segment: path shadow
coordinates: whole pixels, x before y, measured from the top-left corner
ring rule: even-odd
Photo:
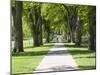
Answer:
[[[54,49],[55,48],[63,48],[63,45],[55,45]]]
[[[31,73],[25,73],[13,74],[11,75],[15,75],[26,74],[37,74],[42,73],[40,74],[44,73],[48,73],[59,72],[63,72],[76,71],[81,71],[88,70],[92,70],[96,69],[96,66],[79,66],[83,69],[75,69],[75,67],[68,66],[62,65],[64,66],[58,66],[50,68],[42,69],[38,70],[36,73],[35,69],[33,73],[29,72]],[[44,70],[48,70],[46,69],[51,69],[51,72],[50,70],[48,71],[42,71]]]
[[[59,42],[55,41],[53,42],[49,42],[52,43],[69,43],[71,42],[63,41]]]
[[[69,54],[67,50],[60,50],[58,51],[52,51],[47,54],[47,56],[51,56],[54,55],[52,56],[56,55],[54,56],[59,55],[60,56]]]
[[[52,52],[46,51],[35,51],[25,52],[17,53],[13,53],[12,56],[38,56],[45,55],[50,56],[63,55],[70,54],[65,50],[60,50],[58,51],[50,51]],[[48,52],[49,52],[49,53],[48,54]]]
[[[61,72],[74,71],[79,71],[82,70],[80,71],[85,70],[91,70],[96,69],[96,66],[78,66],[82,68],[81,69],[76,67],[74,67],[67,65],[63,65],[61,66],[56,66],[49,68],[38,69],[37,71],[34,71],[34,73],[44,73],[57,72]]]
[[[79,68],[75,66],[74,67],[67,65],[58,65],[60,66],[55,66],[48,68],[36,69],[38,70],[34,71],[34,73],[38,73],[49,72],[59,72],[68,71],[79,70]]]

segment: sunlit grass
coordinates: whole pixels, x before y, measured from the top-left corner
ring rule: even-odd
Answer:
[[[36,68],[39,64],[40,62],[43,58],[48,52],[49,50],[53,45],[52,43],[48,44],[44,44],[43,46],[37,47],[28,47],[28,46],[24,48],[24,52],[22,52],[18,54],[16,53],[12,54],[12,74],[27,73],[32,73]]]

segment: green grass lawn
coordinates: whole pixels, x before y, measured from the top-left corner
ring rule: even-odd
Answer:
[[[43,46],[37,47],[28,46],[24,47],[24,52],[18,53],[20,54],[14,53],[12,55],[12,74],[27,73],[32,73],[39,64],[40,62],[43,58],[48,52],[48,51],[53,45],[53,43],[48,43],[50,44],[44,44]]]
[[[32,73],[36,68],[39,64],[43,58],[48,52],[49,49],[53,47],[54,43],[44,44],[43,46],[37,47],[33,47],[32,44],[32,39],[28,40],[24,40],[24,52],[18,53],[13,53],[12,56],[12,74],[27,73]],[[66,43],[65,46],[69,51],[72,55],[78,65],[81,70],[94,69],[96,68],[96,63],[95,59],[96,61],[96,56],[95,51],[88,50],[88,48],[83,46],[79,47],[77,47],[73,44],[69,43]],[[57,39],[52,40],[55,42],[56,40]],[[13,47],[13,43],[12,41],[12,45]]]
[[[70,43],[71,44],[66,44],[65,46],[69,51],[72,55],[78,65],[81,70],[85,70],[94,69],[96,68],[96,52],[94,51],[88,50],[88,48],[83,46],[79,47],[75,47],[75,45]]]

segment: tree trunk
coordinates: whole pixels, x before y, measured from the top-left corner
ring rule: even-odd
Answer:
[[[68,28],[67,31],[68,29],[67,33],[68,31],[67,36],[68,43],[71,42],[71,33],[70,22],[70,17],[68,15]]]
[[[74,37],[75,33],[74,35],[76,27],[77,15],[77,11],[78,11],[76,6],[69,6],[63,5],[66,10],[68,14],[67,13],[68,26],[68,30],[70,33],[70,39],[72,39],[68,41],[73,42],[75,42],[75,35]],[[68,36],[69,38],[69,35]]]
[[[40,35],[39,30],[39,14],[38,9],[39,8],[35,7],[35,12],[34,10],[35,14],[35,30],[34,35],[35,33],[34,38],[34,46],[40,46],[39,35]]]
[[[95,43],[96,45],[95,41],[96,43],[95,38],[95,37],[94,33],[93,28],[92,26],[89,26],[89,36],[88,49],[91,50],[95,50]]]
[[[31,12],[29,13],[29,17],[32,23],[32,27],[33,39],[33,46],[39,46],[43,44],[42,37],[42,18],[39,7],[35,6],[34,9],[34,14]],[[32,9],[32,11],[33,11],[33,10]]]
[[[73,16],[68,16],[68,42],[73,42],[71,43],[75,42],[74,32],[75,28],[74,26],[75,22],[74,24],[72,18],[73,20]]]
[[[76,46],[80,46],[81,42],[82,30],[82,21],[78,15],[77,23],[76,32],[76,39],[75,44]]]
[[[22,8],[23,6],[21,1],[16,1],[16,26],[18,26],[17,29],[17,33],[18,31],[17,35],[18,33],[17,38],[18,44],[17,42],[18,46],[18,52],[23,52],[24,51],[23,48],[23,36],[22,23]]]
[[[71,42],[71,36],[70,31],[68,31],[67,36],[68,43]]]
[[[51,33],[47,32],[46,42],[49,43],[50,41],[50,34]]]
[[[89,50],[95,50],[95,46],[93,33],[89,35],[89,45],[88,46]]]
[[[45,25],[46,37],[46,42],[49,43],[50,41],[50,27],[48,21],[45,21]]]
[[[40,14],[40,45],[43,45],[43,41],[42,34],[42,16]]]
[[[90,7],[89,10],[89,38],[88,49],[91,50],[96,50],[96,7]]]
[[[39,11],[39,34],[40,32],[39,39],[40,45],[43,45],[43,41],[42,34],[42,20],[41,11],[41,7],[40,5],[38,9]]]
[[[17,45],[15,41],[16,41],[16,30],[15,32],[16,27],[15,29],[16,25],[15,26],[16,22],[15,24],[16,18],[16,11],[15,7],[12,7],[12,13],[13,19],[14,31],[14,47],[13,52],[15,53],[17,50]]]
[[[75,40],[74,31],[71,31],[71,43],[75,43]]]
[[[15,24],[14,22],[15,35],[15,41],[14,48],[14,52],[23,52],[24,51],[23,48],[23,36],[22,23],[22,2],[20,1],[16,1],[16,14],[14,14],[15,18],[14,16],[15,21],[14,19]]]

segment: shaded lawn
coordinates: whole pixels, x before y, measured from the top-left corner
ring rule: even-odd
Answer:
[[[26,47],[24,48],[24,52],[18,53],[20,54],[16,53],[13,53],[12,56],[12,74],[27,73],[32,73],[39,64],[40,62],[43,58],[48,52],[48,51],[53,45],[53,43],[48,43],[50,44],[46,44],[40,47],[33,47],[29,46],[31,47]]]
[[[66,48],[67,46],[67,48],[75,60],[81,70],[87,70],[92,69],[96,69],[96,52],[95,51],[87,50],[89,49],[85,46],[77,47],[73,44],[70,43],[69,45],[68,42],[65,46]]]

